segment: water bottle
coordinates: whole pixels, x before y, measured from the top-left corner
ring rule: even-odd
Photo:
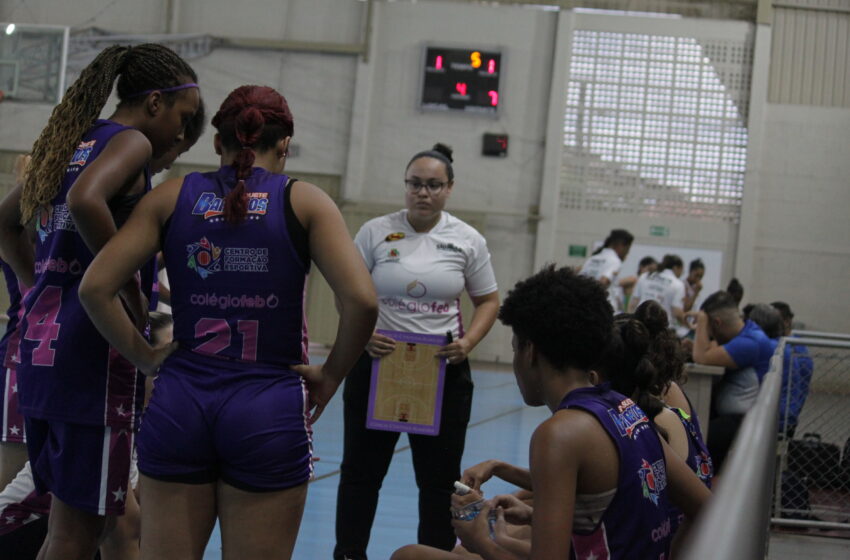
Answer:
[[[460,508],[452,508],[452,518],[465,521],[473,521],[479,514],[485,505],[486,499],[482,498],[466,505]],[[488,517],[488,523],[491,540],[495,538],[496,510],[490,510]],[[471,488],[460,482],[454,482],[455,494],[462,495],[467,495],[471,490]]]

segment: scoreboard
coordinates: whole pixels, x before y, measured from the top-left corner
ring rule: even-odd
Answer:
[[[425,57],[420,104],[422,109],[431,110],[459,111],[469,113],[496,115],[501,103],[499,86],[502,69],[500,52],[474,49],[465,49],[434,47],[425,48]]]

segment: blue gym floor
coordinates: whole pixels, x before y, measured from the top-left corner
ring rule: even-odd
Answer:
[[[532,432],[550,414],[544,407],[532,408],[524,405],[515,383],[513,373],[509,371],[482,370],[473,366],[474,393],[471,419],[467,435],[463,468],[491,458],[497,458],[520,465],[528,465],[528,446]],[[341,388],[314,427],[314,452],[321,460],[315,464],[316,479],[310,484],[306,506],[293,558],[297,560],[331,559],[334,545],[335,506],[343,442]],[[417,514],[417,493],[407,438],[402,436],[383,486],[368,551],[369,557],[376,560],[387,559],[398,547],[416,542]],[[220,534],[216,526],[206,551],[204,559],[221,559]],[[485,486],[487,496],[513,491],[512,486],[494,479]],[[313,363],[323,360],[317,356]]]

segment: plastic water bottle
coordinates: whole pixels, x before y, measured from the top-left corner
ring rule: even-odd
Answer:
[[[460,508],[452,508],[452,514],[453,518],[464,521],[473,521],[479,514],[487,501],[482,497],[482,498],[466,505]],[[495,538],[496,510],[490,510],[488,517],[488,523],[491,540]],[[459,481],[454,483],[455,493],[459,495],[467,495],[472,489]]]

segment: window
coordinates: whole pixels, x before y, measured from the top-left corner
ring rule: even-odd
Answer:
[[[685,215],[736,223],[739,219],[746,163],[747,135],[746,125],[752,45],[751,39],[736,42],[603,31],[578,30],[574,32],[564,125],[564,146],[561,171],[561,206],[566,208]]]

